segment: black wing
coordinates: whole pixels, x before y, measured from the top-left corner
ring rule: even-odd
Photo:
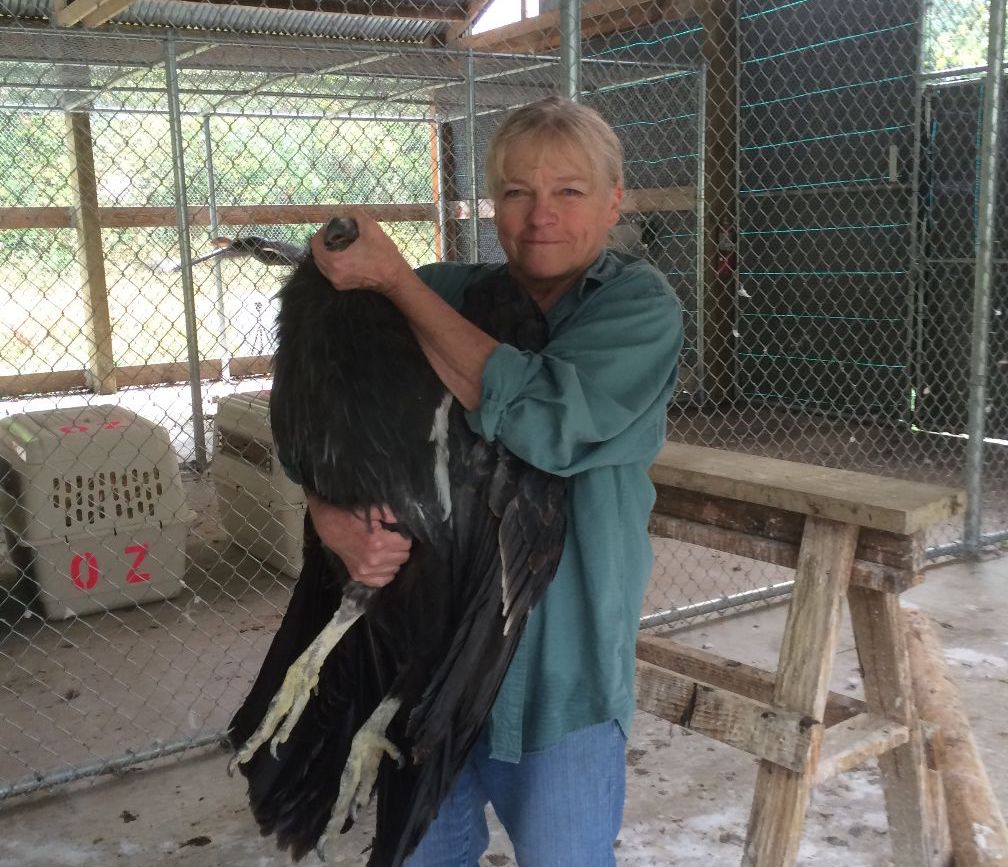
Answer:
[[[297,860],[314,846],[328,821],[352,737],[391,688],[399,691],[404,704],[387,732],[415,761],[400,772],[386,760],[379,774],[376,837],[369,864],[375,867],[397,867],[419,841],[455,779],[485,721],[513,655],[529,612],[554,574],[562,548],[566,516],[563,481],[526,465],[500,446],[483,442],[470,431],[458,404],[450,414],[451,521],[433,522],[430,422],[444,389],[428,385],[433,375],[403,321],[385,320],[386,344],[402,342],[413,356],[403,356],[403,375],[382,381],[378,402],[372,382],[355,383],[348,370],[363,378],[380,359],[363,357],[381,336],[355,341],[349,323],[318,316],[318,304],[361,293],[334,293],[330,288],[309,302],[303,293],[290,303],[282,301],[280,341],[272,411],[275,434],[286,464],[329,500],[352,505],[389,503],[415,539],[412,555],[393,583],[376,595],[367,615],[346,634],[321,670],[318,690],[275,760],[262,748],[242,771],[249,777],[252,806],[263,833],[273,833]],[[329,564],[307,521],[304,568],[289,609],[254,688],[231,728],[235,744],[255,726],[293,659],[316,636],[337,607],[346,572]],[[546,344],[546,319],[526,294],[499,273],[467,291],[463,313],[494,337],[533,351]],[[298,345],[299,366],[282,361]],[[306,262],[309,292],[317,269]],[[342,458],[338,467],[328,467],[321,456]],[[399,414],[388,417],[384,408],[399,403]],[[330,596],[318,603],[319,588],[330,587]],[[407,429],[397,436],[394,418]]]

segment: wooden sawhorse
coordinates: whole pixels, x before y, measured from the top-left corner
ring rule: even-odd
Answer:
[[[915,707],[898,594],[921,580],[925,528],[963,509],[961,492],[936,486],[680,444],[667,444],[650,472],[658,493],[651,533],[796,569],[777,672],[767,673],[666,639],[643,635],[638,642],[638,706],[761,758],[742,863],[744,867],[789,867],[795,863],[811,787],[876,756],[881,770],[894,859],[897,867],[925,867],[948,862],[942,803],[928,768],[927,747]],[[828,685],[837,643],[841,601],[846,594],[864,683],[865,702],[830,693]]]

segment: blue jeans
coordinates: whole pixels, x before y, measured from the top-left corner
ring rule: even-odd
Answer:
[[[621,827],[625,794],[625,737],[615,720],[575,731],[544,750],[524,754],[517,764],[490,759],[487,741],[482,737],[474,747],[460,775],[416,851],[405,862],[406,867],[476,867],[490,840],[484,809],[489,802],[511,839],[519,867],[615,867],[614,843]]]

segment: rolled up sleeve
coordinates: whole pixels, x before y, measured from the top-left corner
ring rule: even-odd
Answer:
[[[482,374],[481,406],[466,415],[472,429],[487,440],[500,440],[511,451],[533,465],[557,475],[570,475],[598,466],[615,465],[651,459],[664,440],[666,406],[674,388],[678,358],[683,340],[681,309],[677,298],[654,269],[598,286],[555,331],[543,353],[524,352],[503,343],[491,355]]]

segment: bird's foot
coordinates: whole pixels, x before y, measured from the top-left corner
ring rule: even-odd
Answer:
[[[388,725],[401,703],[394,699],[386,699],[354,736],[348,758],[340,779],[339,795],[326,828],[315,849],[320,858],[324,858],[325,849],[331,835],[340,831],[348,820],[355,822],[361,809],[370,803],[382,759],[387,754],[400,769],[406,764],[402,752],[384,735]]]
[[[288,669],[281,687],[274,696],[258,728],[233,756],[228,766],[228,773],[232,774],[238,765],[246,763],[265,742],[270,741],[270,752],[276,759],[278,746],[287,740],[293,730],[317,685],[322,666],[327,656],[360,614],[356,612],[349,618],[342,618],[338,612],[336,616]]]
[[[286,740],[307,704],[309,698],[317,683],[320,666],[313,665],[313,660],[305,659],[303,655],[290,666],[280,689],[274,696],[258,728],[233,756],[229,763],[228,773],[232,775],[237,766],[250,760],[257,750],[272,737],[269,751],[276,758],[278,745]]]

